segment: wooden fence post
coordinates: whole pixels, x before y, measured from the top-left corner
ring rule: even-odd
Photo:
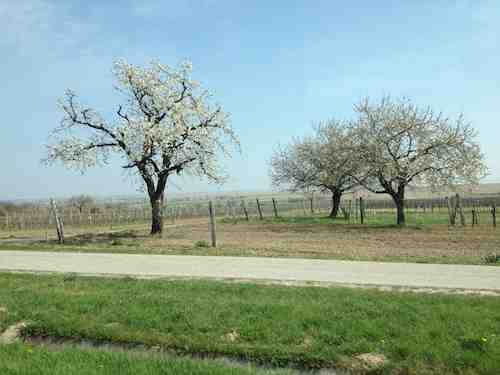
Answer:
[[[360,197],[359,200],[360,219],[361,224],[364,224],[365,213],[364,208],[364,202],[362,197]]]
[[[258,212],[259,214],[259,219],[262,220],[263,220],[263,216],[261,207],[258,197],[256,200]]]
[[[232,215],[234,220],[238,219],[237,218],[237,206],[236,201],[233,201],[232,206]]]
[[[456,213],[453,208],[452,205],[451,199],[448,197],[445,198],[447,204],[449,217],[449,221],[451,226],[453,226],[455,225]]]
[[[215,215],[212,203],[212,201],[209,201],[209,216],[210,220],[209,224],[210,228],[211,242],[212,247],[216,247],[216,228]]]
[[[493,204],[491,210],[493,226],[496,227],[496,208],[495,204]]]
[[[242,207],[245,217],[246,221],[249,221],[249,217],[245,202],[246,201],[242,200]]]
[[[314,204],[313,197],[311,197],[310,200],[310,209],[312,214],[314,214]]]
[[[54,199],[50,199],[51,209],[54,217],[58,239],[59,243],[62,244],[64,243],[64,229],[62,220],[59,216],[56,203]]]
[[[279,215],[278,214],[277,202],[276,201],[273,197],[272,199],[273,205],[274,214],[275,218],[278,218]]]
[[[455,208],[455,212],[457,212],[458,211],[460,215],[461,225],[464,226],[466,225],[465,218],[462,208],[460,195],[457,192],[456,197]]]
[[[341,211],[344,217],[344,221],[348,223],[349,221],[350,223],[350,212],[348,206],[347,206],[344,204],[340,206]]]

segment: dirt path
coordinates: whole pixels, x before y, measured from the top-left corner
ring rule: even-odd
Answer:
[[[126,275],[142,277],[179,277],[257,280],[272,281],[325,283],[418,288],[436,288],[491,291],[496,293],[500,292],[500,267],[484,266],[397,263],[300,259],[241,257],[184,256],[150,255],[65,253],[56,252],[2,251],[0,255],[0,271],[56,272],[90,275]]]

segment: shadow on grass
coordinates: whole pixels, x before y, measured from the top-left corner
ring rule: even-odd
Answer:
[[[76,235],[69,237],[65,237],[65,245],[73,245],[82,246],[90,244],[108,244],[116,246],[125,244],[121,240],[142,239],[146,237],[135,230],[122,230],[124,231],[101,233],[87,233]],[[47,242],[43,240],[43,243],[56,244],[58,243],[57,240],[51,240]]]

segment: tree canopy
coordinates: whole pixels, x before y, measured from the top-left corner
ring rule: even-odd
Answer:
[[[435,188],[460,184],[477,184],[486,172],[484,157],[477,142],[477,133],[461,113],[455,118],[446,117],[442,113],[433,111],[430,107],[419,107],[406,98],[393,100],[389,97],[384,97],[378,103],[365,99],[354,107],[358,116],[357,134],[358,144],[358,156],[368,172],[368,178],[361,182],[365,188],[375,193],[388,194],[392,197],[398,209],[398,224],[405,224],[404,209],[405,190],[408,185],[423,185]]]
[[[331,217],[336,217],[338,212],[341,197],[343,193],[355,187],[362,180],[361,171],[361,165],[355,154],[357,150],[355,135],[355,128],[352,123],[332,120],[317,124],[313,129],[313,136],[307,136],[301,139],[297,138],[289,144],[276,150],[271,159],[271,179],[274,186],[293,191],[307,191],[314,190],[332,193],[332,208]]]
[[[140,177],[150,198],[153,212],[152,233],[160,233],[162,229],[161,211],[168,177],[174,174],[188,173],[193,175],[206,177],[211,181],[222,182],[225,176],[218,163],[219,155],[230,156],[234,146],[238,147],[239,143],[230,123],[229,116],[220,105],[213,103],[211,93],[191,78],[191,63],[182,63],[177,69],[156,62],[145,68],[133,65],[123,61],[117,61],[113,70],[116,80],[116,89],[123,98],[123,104],[116,109],[114,120],[106,120],[95,110],[80,104],[75,93],[69,90],[59,104],[64,114],[60,125],[52,134],[53,143],[48,146],[47,162],[60,161],[68,167],[83,171],[90,167],[107,163],[111,154],[118,154],[123,161],[123,168],[133,171]]]

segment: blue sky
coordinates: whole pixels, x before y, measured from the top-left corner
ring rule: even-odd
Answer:
[[[241,140],[243,153],[226,163],[231,178],[222,188],[189,178],[176,179],[170,191],[187,192],[226,190],[269,190],[268,160],[276,144],[288,142],[292,137],[309,133],[312,122],[332,117],[345,118],[352,116],[352,105],[366,95],[376,99],[385,94],[410,97],[419,104],[430,105],[451,115],[463,112],[480,132],[480,141],[490,169],[489,181],[500,181],[499,119],[500,115],[500,1],[280,1],[227,1],[223,0],[177,1],[82,1],[0,0],[0,70],[2,114],[0,125],[0,155],[1,159],[0,198],[38,198],[86,193],[95,195],[134,194],[137,190],[132,181],[125,177],[118,164],[90,171],[84,176],[60,167],[45,167],[40,164],[49,131],[57,125],[61,117],[55,102],[69,88],[75,90],[84,102],[107,114],[114,110],[117,103],[110,70],[113,60],[121,58],[143,65],[154,58],[172,66],[185,59],[193,61],[194,77],[216,92],[216,99],[232,114],[232,122]]]

